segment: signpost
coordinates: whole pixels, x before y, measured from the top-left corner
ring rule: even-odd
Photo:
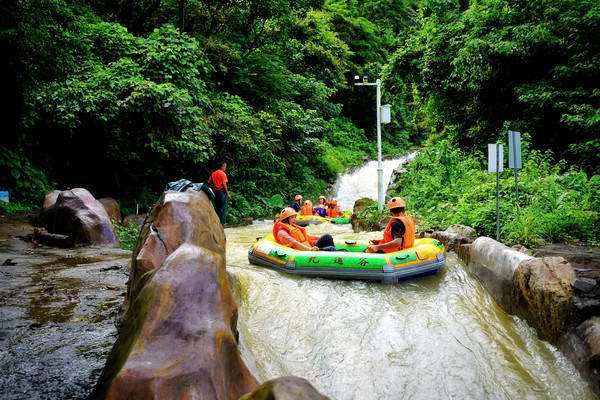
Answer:
[[[380,98],[381,84],[381,80],[377,78],[376,82],[368,82],[368,77],[364,75],[362,82],[359,81],[359,76],[355,75],[355,86],[376,86],[376,113],[377,129],[378,151],[378,167],[377,171],[378,181],[378,209],[382,211],[384,202],[383,179],[383,174],[381,142],[381,124],[391,123],[391,106],[388,104],[382,106]]]
[[[509,148],[509,168],[514,168],[515,177],[516,197],[516,201],[517,219],[519,222],[519,202],[518,179],[518,174],[517,170],[522,168],[521,157],[521,153],[520,134],[521,133],[509,130],[508,132]]]
[[[496,195],[497,199],[497,226],[496,232],[497,240],[500,241],[499,224],[499,175],[503,170],[503,146],[499,144],[488,144],[488,172],[496,172],[497,185],[496,186],[497,191]]]

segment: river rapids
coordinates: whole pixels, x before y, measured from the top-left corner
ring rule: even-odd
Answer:
[[[273,221],[257,221],[253,225],[227,229],[227,267],[233,293],[239,309],[238,325],[242,358],[260,382],[292,374],[307,379],[323,394],[335,399],[589,399],[595,398],[572,364],[552,345],[537,338],[534,329],[518,318],[505,313],[453,253],[448,254],[445,272],[440,275],[394,284],[298,277],[248,263],[247,251],[253,241],[271,231]],[[371,162],[339,178],[335,196],[344,208],[350,208],[358,197],[376,198],[376,162]],[[358,239],[380,237],[378,232],[353,233],[349,225],[324,224],[308,226],[310,234],[330,233],[336,237]],[[384,162],[384,175],[386,183],[392,170],[405,161],[405,157]]]

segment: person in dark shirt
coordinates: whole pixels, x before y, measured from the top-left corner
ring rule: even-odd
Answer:
[[[291,203],[290,207],[293,208],[298,214],[301,210],[302,206],[302,202],[303,198],[302,195],[298,194],[295,197],[294,202]]]

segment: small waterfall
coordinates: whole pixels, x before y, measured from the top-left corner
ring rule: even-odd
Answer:
[[[356,200],[363,198],[368,198],[377,201],[377,172],[378,160],[373,160],[344,173],[339,175],[333,188],[334,198],[336,198],[342,209],[352,209]],[[384,194],[386,191],[393,171],[406,162],[413,159],[417,152],[411,152],[403,155],[399,157],[382,161],[383,171]]]

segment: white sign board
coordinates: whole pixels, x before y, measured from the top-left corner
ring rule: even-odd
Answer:
[[[391,122],[391,105],[389,104],[385,104],[387,105],[382,105],[380,110],[381,122],[382,124],[386,124]]]
[[[521,152],[520,133],[518,132],[508,130],[509,140],[509,168],[520,169],[522,168],[521,157]]]
[[[488,172],[503,172],[503,146],[500,144],[488,144]]]

